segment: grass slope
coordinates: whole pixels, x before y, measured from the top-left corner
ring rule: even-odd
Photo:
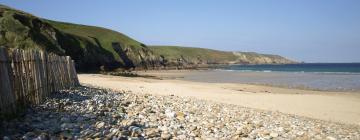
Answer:
[[[65,52],[61,47],[53,38],[52,33],[57,31],[52,30],[51,25],[43,24],[41,20],[34,16],[30,14],[17,10],[11,8],[0,4],[0,46],[6,46],[14,48],[27,49],[41,49],[45,50],[59,54],[64,54]]]
[[[175,60],[181,58],[188,60],[193,60],[195,61],[200,59],[203,60],[207,61],[209,63],[224,63],[230,61],[234,61],[238,58],[235,56],[230,52],[221,51],[209,49],[201,48],[186,47],[172,46],[149,46],[149,47],[156,55],[160,55],[168,59],[169,60]]]
[[[112,45],[113,42],[119,42],[123,45],[132,47],[133,49],[137,49],[142,48],[144,44],[141,43],[121,33],[111,30],[104,28],[93,26],[91,26],[76,24],[62,22],[47,20],[48,22],[56,28],[66,33],[78,36],[89,41],[90,42],[99,46],[112,53],[116,58],[116,59],[120,59],[119,55],[116,52],[113,48]],[[86,44],[80,44],[81,48],[85,48]]]
[[[0,5],[0,45],[9,48],[32,49],[41,49],[61,55],[69,55],[74,59],[77,64],[77,68],[81,71],[97,71],[101,67],[110,69],[120,67],[124,68],[141,67],[146,67],[150,65],[154,66],[156,58],[148,48],[143,44],[121,33],[111,30],[99,27],[60,22],[42,19],[27,13],[2,5]]]
[[[216,64],[217,63],[243,64],[277,64],[292,63],[296,63],[283,57],[277,55],[265,54],[261,54],[253,52],[235,52],[221,51],[209,49],[199,48],[186,47],[174,46],[149,46],[150,49],[157,55],[163,56],[170,61],[175,61],[179,59],[183,59],[192,63],[206,62],[211,64],[212,63]]]

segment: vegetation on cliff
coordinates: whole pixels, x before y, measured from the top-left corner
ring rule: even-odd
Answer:
[[[262,54],[257,53],[253,52],[239,52],[221,51],[209,49],[199,48],[184,47],[172,46],[148,46],[155,54],[167,58],[168,63],[175,63],[179,61],[190,64],[282,64],[295,63],[295,61],[290,60],[278,55]]]
[[[41,49],[61,55],[70,55],[76,62],[78,70],[83,71],[97,71],[101,69],[127,68],[142,67],[154,67],[156,64],[156,58],[147,47],[147,46],[128,37],[118,32],[103,28],[98,27],[58,22],[39,18],[27,13],[10,8],[6,6],[0,5],[0,46],[5,46],[9,48],[34,49]]]

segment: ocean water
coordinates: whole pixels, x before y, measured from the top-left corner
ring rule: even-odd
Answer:
[[[248,71],[252,71],[269,72],[273,71],[286,72],[306,72],[327,73],[360,73],[360,63],[306,63],[302,64],[294,64],[274,65],[233,65],[223,68],[226,70],[231,70]]]
[[[282,87],[306,89],[333,91],[347,91],[360,92],[360,63],[327,63],[325,64],[299,64],[277,65],[234,65],[214,70],[193,73],[184,77],[185,80],[204,82],[231,83],[241,83],[252,84],[269,85]]]

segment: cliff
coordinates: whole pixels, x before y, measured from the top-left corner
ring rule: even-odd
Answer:
[[[103,69],[125,68],[127,69],[137,67],[157,67],[158,57],[154,55],[147,47],[147,46],[121,33],[107,29],[99,27],[90,26],[75,24],[53,21],[39,18],[30,14],[1,5],[0,6],[0,46],[5,46],[10,49],[14,48],[29,49],[41,49],[61,55],[70,55],[75,61],[77,66],[77,70],[84,71],[97,71]]]
[[[176,65],[185,67],[190,65],[190,67],[195,65],[200,66],[205,66],[211,64],[283,64],[296,63],[296,62],[283,57],[278,55],[265,54],[261,54],[253,52],[237,52],[221,51],[209,49],[201,48],[182,47],[176,46],[148,46],[156,55],[160,56],[164,59],[167,66],[172,66]]]
[[[137,68],[138,69],[151,69],[167,67],[191,67],[206,66],[210,64],[275,64],[290,63],[294,62],[282,57],[273,55],[265,55],[253,53],[228,52],[201,48],[176,47],[168,46],[152,46],[150,47],[123,34],[115,31],[99,27],[76,24],[53,21],[40,18],[22,11],[16,10],[6,6],[0,5],[0,46],[4,46],[10,49],[16,48],[27,49],[40,49],[55,53],[59,55],[70,55],[75,61],[77,70],[84,72],[88,71],[111,70],[118,68],[129,69]]]
[[[286,58],[278,55],[266,54],[261,54],[253,52],[233,52],[233,54],[237,57],[237,61],[236,59],[235,63],[240,64],[286,64],[297,63],[297,62]]]

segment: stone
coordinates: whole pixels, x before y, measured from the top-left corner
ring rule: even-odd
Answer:
[[[320,140],[324,138],[319,135],[317,135],[316,134],[315,139]]]
[[[100,137],[101,136],[101,132],[98,132],[94,134],[91,136],[94,138]]]
[[[279,127],[278,126],[277,131],[282,132],[284,132],[284,128],[283,127]]]
[[[109,139],[112,139],[115,134],[116,133],[110,133],[105,136],[105,137]]]
[[[73,136],[69,133],[65,131],[63,132],[61,132],[60,135],[60,139],[73,139]]]
[[[161,139],[164,140],[168,140],[172,138],[171,134],[166,133],[162,133],[161,135]]]
[[[36,134],[33,132],[27,132],[22,138],[22,139],[27,140],[31,140],[36,138]]]
[[[270,136],[274,138],[278,137],[280,135],[277,133],[273,132],[269,134],[271,135]]]
[[[179,139],[183,139],[183,140],[187,138],[186,135],[180,135],[176,137]]]
[[[45,133],[41,133],[37,138],[37,140],[48,140],[51,138]]]
[[[169,109],[166,109],[165,111],[165,115],[169,118],[174,118],[176,115],[177,114]]]
[[[198,128],[196,126],[192,126],[188,129],[191,131],[194,131]]]
[[[271,133],[267,130],[263,130],[261,134],[264,136],[266,136],[270,134]]]
[[[96,124],[96,128],[100,129],[104,127],[105,126],[105,122],[97,122]]]
[[[80,116],[76,118],[76,122],[82,122],[86,119],[84,117]]]
[[[337,139],[331,136],[327,136],[326,139],[329,140],[337,140]]]
[[[156,128],[151,128],[144,130],[147,132],[145,133],[147,137],[151,138],[155,137],[159,135],[159,130]]]
[[[127,129],[131,132],[131,136],[134,137],[138,137],[141,133],[142,132],[141,128],[135,126],[131,126]]]
[[[112,133],[117,133],[121,131],[117,128],[111,128],[110,131]]]
[[[302,136],[306,133],[302,132],[304,131],[300,131],[296,133],[296,135],[301,136]]]
[[[32,137],[30,137],[26,135],[25,134],[22,138],[22,140],[32,140]]]
[[[175,114],[177,119],[181,121],[184,120],[185,120],[185,114],[182,112],[176,112],[176,114]]]
[[[164,131],[162,132],[167,131],[168,131],[168,127],[164,126],[160,126],[162,127],[159,127],[160,131]]]
[[[128,120],[124,120],[120,123],[124,126],[131,126],[136,125],[136,121],[129,119]]]
[[[64,124],[60,124],[62,125],[60,126],[62,130],[68,130],[73,128],[75,126],[71,123],[62,123]]]
[[[64,123],[70,123],[71,122],[70,118],[66,117],[62,117],[60,121]]]
[[[11,140],[8,136],[4,136],[3,139],[4,140]]]

